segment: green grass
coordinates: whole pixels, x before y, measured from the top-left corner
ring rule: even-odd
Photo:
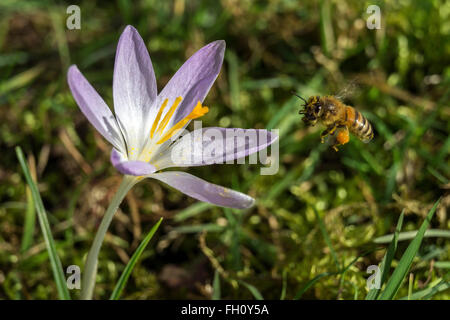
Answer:
[[[130,260],[126,266],[113,291],[110,298],[112,300],[118,300],[131,274],[131,273],[143,252],[162,222],[162,217],[152,228],[140,244],[134,253]]]
[[[19,146],[16,150],[17,157],[19,161],[32,194],[33,199],[39,220],[40,225],[52,268],[53,274],[58,292],[59,298],[63,300],[67,300],[71,298],[66,284],[63,268],[56,249],[56,245],[52,235],[51,229],[44,206],[35,181],[33,181],[30,171],[25,161],[24,155]],[[26,226],[29,228],[25,232],[29,232],[30,226]],[[27,217],[27,221],[31,218]],[[28,224],[32,224],[29,221]]]
[[[427,229],[439,203],[439,201],[437,201],[426,217],[415,237],[406,250],[402,257],[399,261],[397,266],[392,275],[387,282],[384,290],[379,294],[379,299],[384,300],[390,300],[394,299],[413,262],[414,257],[415,257],[421,245],[426,229]],[[412,287],[411,284],[409,287],[408,296],[411,297]],[[398,239],[393,238],[393,241],[397,241]]]
[[[81,1],[81,30],[65,29],[66,8],[71,1],[2,1],[0,5],[0,142],[3,152],[0,167],[0,299],[55,299],[69,296],[62,282],[68,265],[82,265],[94,235],[121,177],[109,163],[110,145],[98,135],[79,110],[67,86],[66,73],[69,64],[76,64],[111,107],[115,48],[120,34],[127,23],[137,27],[149,50],[160,90],[186,58],[206,43],[219,39],[226,39],[227,49],[222,71],[204,103],[210,107],[202,126],[280,129],[280,168],[275,176],[260,176],[260,165],[217,165],[188,169],[203,179],[248,193],[257,199],[255,207],[246,211],[227,210],[198,202],[151,180],[140,182],[129,194],[114,219],[101,251],[95,298],[108,299],[146,233],[163,217],[164,221],[141,256],[121,293],[120,299],[379,299],[449,299],[450,223],[448,219],[450,168],[450,4],[438,0],[374,1],[345,0],[289,1],[192,1]],[[356,91],[344,101],[360,110],[374,126],[375,139],[366,145],[354,138],[337,153],[329,148],[330,142],[320,144],[321,126],[306,127],[298,114],[302,102],[290,93],[294,90],[303,96],[335,94],[356,80]],[[379,4],[382,16],[382,30],[368,30],[365,26],[367,5]],[[382,289],[369,292],[366,287],[367,266],[382,266]],[[13,150],[20,145],[24,154],[20,163]],[[431,220],[426,219],[437,199],[441,199]],[[48,220],[43,233],[40,228],[43,216]],[[79,291],[71,290],[70,297],[79,298]],[[26,163],[30,174],[22,174]]]

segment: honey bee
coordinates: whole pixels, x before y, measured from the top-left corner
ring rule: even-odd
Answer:
[[[332,147],[335,151],[338,151],[338,147],[349,142],[349,131],[366,144],[372,140],[374,136],[372,127],[368,120],[356,109],[343,103],[336,96],[327,96],[323,97],[317,96],[311,96],[306,100],[294,92],[294,94],[305,102],[304,107],[299,113],[305,115],[302,119],[306,124],[314,126],[318,121],[327,127],[321,134],[321,143],[324,143],[326,136],[333,135],[337,131],[336,141]]]

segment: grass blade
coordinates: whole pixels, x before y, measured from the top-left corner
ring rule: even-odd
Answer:
[[[193,225],[187,225],[174,228],[172,231],[179,233],[197,233],[206,231],[207,232],[220,232],[224,230],[224,227],[218,225],[214,223],[205,223],[207,224]]]
[[[311,280],[307,282],[307,284],[295,295],[294,300],[296,300],[300,299],[303,294],[313,285],[319,280],[324,277],[328,276],[335,275],[339,274],[339,272],[325,272],[318,275]]]
[[[411,300],[412,293],[413,289],[414,281],[414,277],[413,273],[410,273],[409,279],[408,292],[408,300]]]
[[[216,269],[214,276],[213,285],[213,291],[212,300],[220,300],[221,298],[221,294],[220,277],[219,273]]]
[[[435,262],[434,266],[436,267],[434,268],[441,269],[450,269],[450,261],[439,261]]]
[[[246,287],[252,294],[256,300],[264,300],[262,295],[258,289],[252,285],[248,283],[241,280],[238,281],[238,282]]]
[[[427,229],[439,203],[440,198],[434,205],[427,215],[426,219],[422,224],[416,236],[412,241],[401,258],[397,267],[394,271],[391,277],[387,283],[386,287],[378,299],[385,300],[389,300],[394,299],[396,294],[408,272],[410,268],[414,258],[417,253],[419,249],[426,230]]]
[[[398,245],[399,235],[402,227],[404,216],[404,209],[400,216],[391,242],[381,263],[380,268],[381,275],[380,284],[380,288],[378,289],[375,288],[370,290],[369,291],[366,297],[366,300],[372,300],[376,299],[379,293],[381,287],[385,282],[391,266],[392,261]]]
[[[146,236],[142,241],[134,253],[121,275],[110,297],[110,300],[118,300],[125,286],[132,271],[144,250],[161,224],[163,218],[159,218],[161,219],[154,225]]]
[[[31,191],[29,187],[26,188],[27,205],[25,217],[24,228],[24,232],[22,237],[21,248],[21,252],[24,252],[29,249],[32,243],[33,239],[33,235],[35,228],[35,224],[36,212],[33,197]]]
[[[203,212],[212,207],[214,206],[210,204],[203,202],[198,202],[184,209],[177,213],[174,217],[174,221],[179,222],[183,221],[187,219],[197,215]]]
[[[288,273],[287,269],[285,269],[282,274],[282,288],[280,298],[280,300],[284,300],[286,296],[287,284],[287,273]]]
[[[57,254],[55,244],[42,200],[36,184],[32,178],[27,164],[26,163],[23,153],[20,147],[16,147],[16,153],[28,184],[30,188],[41,228],[48,253],[56,284],[57,289],[60,299],[65,300],[70,300],[70,295],[66,283],[66,281],[61,262]]]
[[[434,229],[430,229],[425,232],[424,238],[433,237],[450,238],[450,231],[448,230]],[[408,240],[412,239],[416,236],[418,231],[416,229],[415,231],[411,231],[403,232],[399,234],[399,241]],[[390,234],[388,235],[382,236],[375,239],[374,240],[375,243],[386,243],[391,241],[394,235]]]
[[[416,292],[410,295],[401,298],[398,300],[413,300],[428,299],[432,298],[432,296],[440,292],[450,289],[450,282],[446,281],[443,278],[442,280],[438,280],[438,282],[439,283],[430,285],[429,287],[422,290]]]
[[[325,272],[318,275],[311,280],[307,282],[307,284],[299,291],[297,293],[294,298],[294,300],[296,300],[300,299],[303,294],[315,283],[322,278],[327,276],[343,274],[359,259],[366,256],[372,252],[376,250],[375,248],[375,250],[371,250],[364,252],[360,255],[355,258],[346,266],[341,270],[337,272]]]
[[[331,21],[333,21],[332,16],[332,5],[331,1],[327,0],[320,0],[320,23],[322,48],[324,52],[328,55],[334,50],[335,44],[334,34],[333,27]]]
[[[10,91],[24,87],[28,85],[40,75],[45,69],[44,65],[38,65],[34,67],[21,73],[0,84],[0,93],[1,91],[0,97],[7,94]]]
[[[339,261],[337,257],[337,255],[333,247],[329,236],[324,223],[322,219],[316,209],[313,208],[313,210],[317,219],[319,223],[319,227],[326,243],[328,247],[329,248],[334,261],[338,270],[340,267]]]

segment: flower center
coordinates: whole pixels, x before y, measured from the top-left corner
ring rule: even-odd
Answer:
[[[166,132],[161,136],[163,132],[182,100],[182,97],[177,97],[174,102],[162,120],[160,121],[162,114],[168,103],[168,99],[165,99],[160,108],[151,129],[150,133],[150,137],[152,140],[156,132],[159,139],[156,144],[161,144],[165,142],[171,138],[176,133],[188,122],[193,119],[198,118],[206,114],[209,110],[209,108],[205,106],[202,106],[201,102],[199,101],[193,110],[183,119],[179,121],[174,125]]]

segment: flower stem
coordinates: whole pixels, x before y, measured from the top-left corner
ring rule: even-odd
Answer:
[[[124,176],[124,177],[110,204],[105,213],[88,254],[85,265],[82,283],[81,299],[86,300],[91,300],[93,293],[97,271],[98,259],[99,252],[103,242],[106,233],[114,215],[122,201],[128,192],[134,185],[138,181],[137,177],[131,176]]]

